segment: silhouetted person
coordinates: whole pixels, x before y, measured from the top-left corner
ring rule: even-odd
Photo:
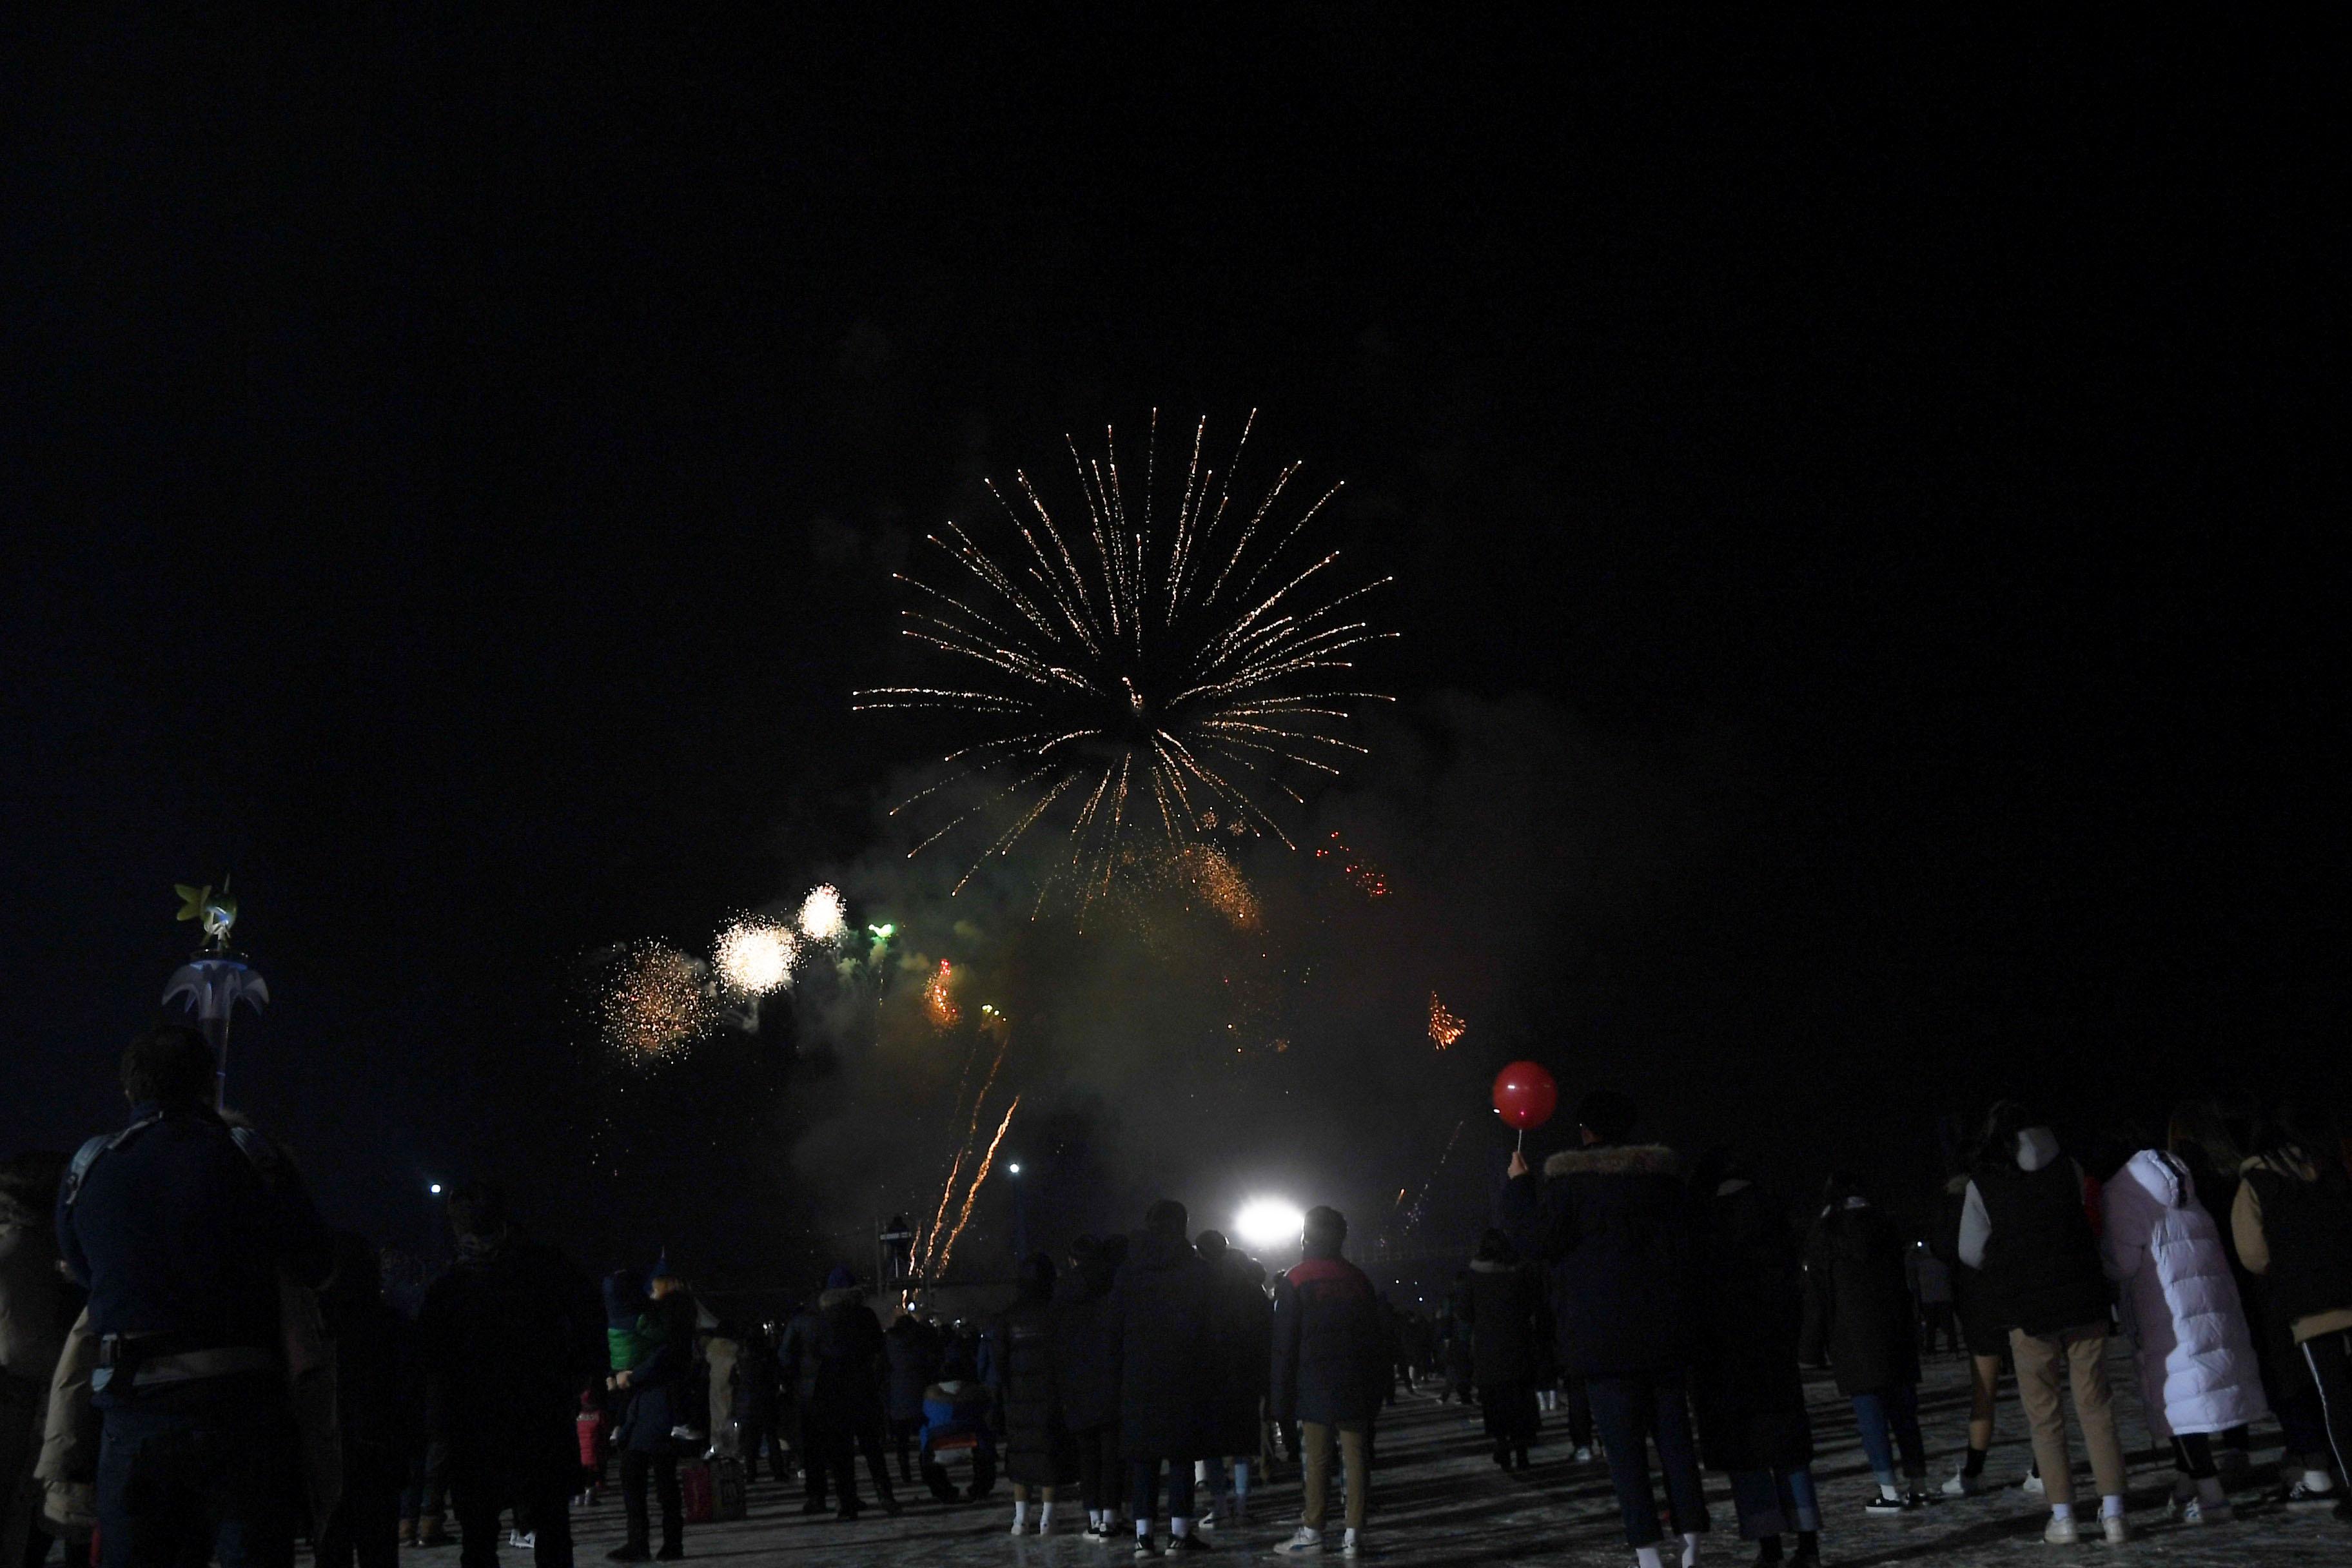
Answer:
[[[418,1354],[425,1372],[426,1431],[446,1445],[452,1504],[459,1521],[464,1568],[491,1568],[498,1559],[499,1513],[512,1507],[534,1532],[533,1559],[540,1568],[570,1568],[572,1559],[568,1507],[579,1470],[576,1418],[581,1394],[599,1381],[606,1363],[601,1301],[590,1279],[558,1250],[520,1236],[509,1223],[502,1191],[493,1183],[476,1181],[456,1186],[446,1205],[457,1258],[426,1292],[417,1322]]]
[[[1276,1281],[1270,1396],[1277,1418],[1299,1423],[1304,1474],[1301,1527],[1277,1552],[1304,1555],[1322,1552],[1333,1438],[1339,1445],[1347,1489],[1343,1552],[1352,1555],[1360,1549],[1368,1503],[1371,1426],[1390,1384],[1391,1359],[1377,1295],[1364,1273],[1340,1257],[1348,1228],[1343,1215],[1320,1205],[1306,1215],[1302,1261]]]
[[[1187,1214],[1181,1204],[1162,1199],[1150,1206],[1133,1251],[1110,1291],[1109,1315],[1115,1329],[1119,1379],[1122,1449],[1129,1464],[1131,1509],[1138,1542],[1150,1543],[1161,1468],[1167,1466],[1172,1552],[1198,1552],[1206,1546],[1193,1535],[1194,1462],[1210,1452],[1211,1378],[1215,1353],[1215,1275],[1186,1237]]]
[[[90,1383],[105,1429],[97,1504],[105,1568],[179,1568],[214,1553],[223,1568],[283,1568],[292,1561],[292,1521],[286,1479],[293,1465],[278,1310],[280,1270],[314,1286],[331,1268],[331,1242],[291,1166],[268,1141],[248,1128],[231,1129],[214,1107],[217,1058],[198,1031],[169,1025],[137,1037],[121,1058],[121,1084],[132,1109],[127,1128],[83,1145],[60,1191],[55,1230],[68,1271],[89,1289],[89,1329],[99,1341],[100,1365]]]

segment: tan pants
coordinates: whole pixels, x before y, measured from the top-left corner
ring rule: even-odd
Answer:
[[[1320,1532],[1328,1515],[1328,1497],[1332,1426],[1303,1421],[1300,1426],[1304,1477],[1304,1524]],[[1337,1427],[1347,1490],[1345,1521],[1347,1529],[1359,1530],[1362,1528],[1368,1485],[1366,1457],[1366,1423],[1342,1421]]]
[[[2125,1494],[2126,1467],[2116,1431],[2105,1359],[2109,1337],[2105,1324],[2067,1329],[2053,1336],[2036,1337],[2012,1329],[2011,1341],[2022,1405],[2028,1418],[2036,1461],[2051,1504],[2073,1504],[2074,1494],[2065,1418],[2061,1401],[2061,1366],[2065,1368],[2095,1480],[2103,1498]]]

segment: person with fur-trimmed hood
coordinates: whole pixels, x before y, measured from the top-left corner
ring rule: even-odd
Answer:
[[[1602,1089],[1586,1096],[1577,1112],[1581,1146],[1552,1154],[1538,1184],[1523,1153],[1514,1152],[1497,1207],[1497,1223],[1522,1255],[1551,1268],[1562,1366],[1586,1377],[1596,1425],[1602,1436],[1627,1537],[1643,1568],[1661,1568],[1661,1532],[1643,1438],[1646,1430],[1658,1445],[1674,1525],[1689,1557],[1710,1525],[1686,1403],[1687,1369],[1693,1354],[1693,1280],[1687,1208],[1679,1160],[1670,1148],[1625,1142],[1639,1120],[1637,1109],[1624,1095]]]
[[[901,1511],[882,1452],[886,1337],[854,1274],[845,1266],[831,1269],[814,1306],[796,1316],[787,1329],[780,1352],[783,1381],[797,1395],[803,1426],[803,1514],[824,1512],[828,1480],[835,1489],[835,1518],[854,1521],[863,1510],[856,1485],[856,1460],[862,1451],[883,1510],[893,1516]]]

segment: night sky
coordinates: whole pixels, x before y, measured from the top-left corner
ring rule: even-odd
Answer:
[[[1204,1158],[1312,1120],[1328,1187],[1353,1195],[1418,1179],[1502,1060],[1551,1059],[1568,1089],[1627,1084],[1677,1143],[1738,1140],[1794,1192],[1847,1163],[1905,1192],[1936,1175],[1936,1120],[2021,1089],[2058,1106],[2084,1139],[2193,1091],[2347,1087],[2339,532],[2345,153],[2324,51],[2245,18],[2135,18],[2141,31],[2019,32],[1956,13],[1865,18],[1810,37],[1692,16],[1567,23],[1315,5],[1210,31],[1205,11],[944,32],[854,10],[830,33],[709,21],[485,23],[460,7],[366,7],[369,21],[212,27],[202,11],[88,15],[15,42],[5,93],[6,513],[0,794],[8,875],[1,1147],[66,1146],[116,1119],[111,1062],[192,942],[169,887],[234,873],[249,950],[278,999],[232,1047],[232,1097],[302,1151],[336,1216],[384,1235],[421,1231],[425,1179],[498,1168],[586,1253],[670,1242],[720,1276],[824,1221],[783,1134],[818,1079],[760,1042],[723,1041],[615,1109],[578,1002],[583,956],[624,940],[702,940],[719,918],[871,862],[906,736],[848,711],[852,688],[900,668],[890,574],[926,529],[975,510],[980,476],[1051,464],[1065,434],[1202,414],[1348,482],[1331,534],[1398,584],[1373,678],[1400,698],[1378,758],[1317,810],[1390,824],[1404,884],[1416,842],[1364,801],[1507,805],[1471,841],[1494,864],[1582,868],[1570,894],[1455,876],[1398,943],[1444,959],[1479,1005],[1417,1133],[1350,1139],[1354,1078],[1321,1058],[1289,1073],[1278,1117],[1202,1116]],[[1138,1144],[1073,1110],[1067,1136],[1140,1193]],[[628,1179],[592,1178],[591,1124],[620,1117]],[[1453,1167],[1465,1215],[1500,1154],[1488,1144]],[[1353,1049],[1428,1053],[1413,1019]]]

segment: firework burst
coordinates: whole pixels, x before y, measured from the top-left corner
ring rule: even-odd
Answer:
[[[620,960],[598,1005],[604,1037],[618,1052],[630,1058],[649,1058],[668,1056],[713,1030],[720,1017],[707,983],[709,969],[698,960],[665,943],[646,942],[628,948]]]
[[[713,947],[713,967],[731,997],[748,999],[771,994],[791,984],[799,948],[792,930],[780,922],[751,917],[737,920],[719,934]]]
[[[952,967],[949,960],[941,959],[925,986],[923,994],[926,1012],[934,1027],[942,1031],[952,1028],[961,1018],[961,1008],[954,999],[952,990]]]
[[[1466,1032],[1467,1022],[1445,1007],[1436,992],[1433,991],[1429,999],[1428,1035],[1437,1051],[1444,1052]]]
[[[798,912],[796,923],[802,936],[814,942],[835,942],[847,932],[847,915],[845,903],[838,889],[828,884],[820,884],[807,894]]]
[[[1098,458],[1069,447],[1082,505],[1057,516],[1027,474],[1016,471],[1013,496],[990,486],[1010,525],[993,548],[958,524],[930,537],[943,578],[901,577],[919,595],[903,629],[955,673],[942,685],[878,688],[858,693],[858,708],[944,714],[965,732],[939,760],[940,775],[895,810],[906,813],[962,782],[971,792],[913,854],[965,828],[981,847],[955,888],[1036,834],[1061,836],[1063,856],[1041,880],[1040,901],[1058,883],[1076,889],[1082,909],[1136,859],[1134,839],[1173,850],[1213,837],[1269,835],[1292,844],[1276,816],[1305,779],[1332,775],[1362,746],[1346,738],[1353,701],[1380,696],[1354,689],[1352,650],[1386,635],[1360,617],[1359,601],[1388,579],[1347,588],[1335,570],[1340,552],[1302,550],[1300,537],[1339,486],[1295,509],[1284,505],[1299,464],[1284,466],[1257,502],[1235,501],[1232,477],[1250,434],[1247,423],[1224,474],[1202,465],[1207,421],[1197,424],[1181,485],[1156,479],[1156,413],[1139,478],[1122,468],[1111,432]]]

